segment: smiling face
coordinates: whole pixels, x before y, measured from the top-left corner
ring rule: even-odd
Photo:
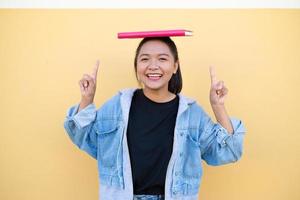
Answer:
[[[168,84],[173,74],[177,72],[178,66],[178,62],[175,62],[174,56],[172,54],[167,44],[161,41],[157,40],[150,40],[143,44],[138,55],[137,60],[137,74],[138,78],[144,85],[145,89],[156,90],[160,90],[168,92]]]

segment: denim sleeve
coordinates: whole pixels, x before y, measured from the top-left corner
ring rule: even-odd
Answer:
[[[68,109],[64,123],[64,127],[69,137],[76,146],[87,153],[94,158],[97,159],[97,135],[94,130],[93,128],[97,113],[96,108],[94,103],[92,103],[80,111],[81,112],[76,113],[79,108],[79,104],[77,104],[73,106]]]
[[[200,134],[200,146],[202,159],[209,165],[216,166],[236,162],[241,158],[243,150],[243,143],[245,132],[245,128],[241,120],[231,117],[230,118],[231,123],[233,127],[233,134],[228,133],[227,129],[226,129],[219,123],[214,123],[208,115],[204,112],[204,116],[201,121],[202,131]]]

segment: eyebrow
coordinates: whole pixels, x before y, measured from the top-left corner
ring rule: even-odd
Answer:
[[[168,56],[169,58],[169,54],[161,53],[163,54],[157,54],[160,56],[165,55],[163,56]],[[138,57],[145,56],[149,56],[151,54],[142,54]]]

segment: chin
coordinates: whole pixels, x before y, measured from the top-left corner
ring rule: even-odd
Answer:
[[[163,88],[163,85],[148,84],[143,83],[144,87],[145,88],[153,90],[159,90]]]

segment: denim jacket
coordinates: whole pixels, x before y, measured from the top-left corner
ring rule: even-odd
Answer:
[[[165,200],[198,200],[199,189],[203,172],[202,169],[202,159],[209,165],[217,166],[238,161],[241,157],[243,148],[243,141],[245,133],[245,129],[241,120],[230,117],[231,122],[234,130],[233,134],[229,134],[219,123],[214,123],[201,106],[196,103],[196,101],[179,94],[179,105],[174,132],[173,148],[171,157],[167,169],[165,185]],[[97,160],[98,167],[99,189],[99,200],[133,200],[133,184],[131,167],[126,134],[131,101],[135,88],[131,88],[121,90],[114,96],[106,102],[97,110],[94,103],[89,105],[76,114],[80,104],[74,105],[68,109],[66,118],[64,122],[64,127],[69,137],[76,146]]]

